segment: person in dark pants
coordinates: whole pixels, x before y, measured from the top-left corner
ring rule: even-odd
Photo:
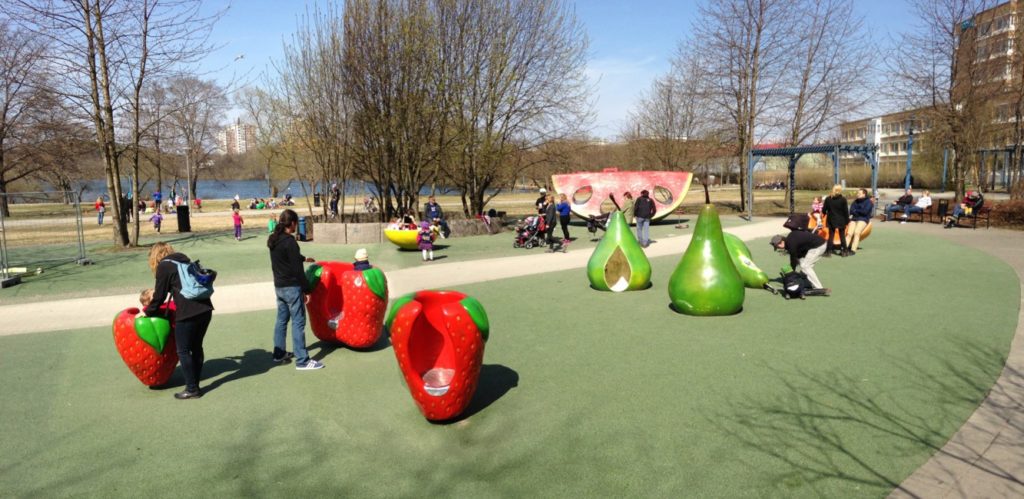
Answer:
[[[544,220],[546,225],[546,240],[549,246],[549,251],[554,251],[555,240],[553,236],[557,223],[557,211],[554,200],[554,196],[548,193],[545,197],[543,205],[542,203]]]
[[[795,230],[790,232],[788,236],[776,235],[771,239],[770,244],[775,250],[788,252],[790,259],[790,266],[794,269],[804,273],[815,289],[823,290],[822,294],[830,296],[830,289],[824,288],[813,267],[825,252],[826,242],[818,235],[808,231],[800,230]]]
[[[213,305],[209,299],[189,300],[180,294],[181,284],[177,266],[172,262],[191,263],[186,255],[176,252],[170,244],[158,241],[151,249],[149,255],[149,265],[155,276],[153,300],[144,309],[146,316],[162,315],[160,308],[169,293],[172,297],[176,311],[174,317],[174,334],[180,366],[186,383],[184,391],[175,393],[174,397],[181,400],[198,398],[203,396],[199,386],[204,359],[203,341],[212,318]]]
[[[827,217],[828,236],[826,242],[826,246],[825,256],[828,257],[832,255],[834,250],[834,237],[838,231],[841,247],[840,245],[841,256],[846,257],[848,254],[845,231],[849,221],[849,207],[846,199],[842,194],[843,189],[841,185],[837,184],[833,186],[831,194],[825,199],[823,209],[823,215]]]
[[[570,221],[571,212],[571,208],[566,195],[564,194],[560,194],[560,200],[556,207],[559,218],[559,222],[561,226],[563,234],[563,238],[568,241],[570,237],[568,226]]]
[[[653,201],[649,196],[649,191],[642,190],[639,197],[634,203],[633,208],[633,212],[636,219],[636,231],[637,239],[641,246],[647,248],[651,242],[649,235],[649,228],[651,220],[656,213],[656,206]]]
[[[315,259],[304,257],[294,236],[298,227],[298,215],[292,209],[285,209],[281,213],[273,231],[268,238],[267,244],[269,248],[277,300],[277,315],[274,330],[274,346],[273,361],[277,363],[285,363],[295,356],[297,370],[310,370],[320,369],[325,366],[318,361],[310,358],[305,343],[305,323],[306,313],[304,305],[312,288],[304,273],[303,262],[312,263]],[[293,353],[287,352],[285,346],[288,320],[292,322]]]
[[[430,195],[424,209],[424,217],[426,221],[431,222],[435,221],[439,224],[442,238],[447,238],[450,234],[450,230],[444,215],[442,207],[436,202],[435,196]]]

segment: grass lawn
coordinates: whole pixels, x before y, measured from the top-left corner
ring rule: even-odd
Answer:
[[[46,268],[44,274],[26,276],[23,284],[0,290],[0,304],[13,304],[33,301],[136,292],[152,285],[152,276],[147,263],[149,245],[158,240],[168,241],[178,250],[218,271],[218,285],[272,281],[265,230],[248,229],[242,242],[234,241],[233,232],[198,234],[166,234],[160,238],[148,237],[143,239],[144,247],[129,249],[113,249],[107,244],[91,244],[86,254],[96,265],[81,266],[71,263]],[[324,260],[351,261],[357,248],[366,247],[374,264],[386,270],[421,265],[420,252],[399,250],[387,241],[375,244],[328,244],[312,242],[300,244],[305,255]],[[513,248],[514,233],[509,231],[495,236],[478,236],[440,240],[435,255],[445,262],[462,261],[543,252],[538,247],[531,250]],[[664,239],[691,233],[694,220],[689,220],[691,228],[679,229],[674,228],[677,220],[687,221],[687,217],[672,217],[660,224],[650,227],[653,239]],[[11,261],[21,265],[59,250],[52,247],[14,248]],[[573,249],[595,247],[583,222],[570,228],[571,235],[578,238],[572,245]],[[727,227],[747,223],[734,215],[722,218]],[[62,254],[74,254],[74,248],[60,248]],[[560,227],[555,234],[561,237]]]
[[[492,325],[480,387],[466,418],[450,425],[428,424],[414,407],[387,344],[372,352],[313,348],[328,367],[315,373],[270,365],[272,312],[215,316],[206,343],[205,398],[180,402],[170,396],[182,382],[176,373],[172,389],[148,390],[130,375],[113,348],[109,328],[0,337],[0,377],[5,380],[0,408],[0,463],[7,496],[294,496],[298,495],[407,496],[881,497],[928,458],[970,415],[1000,372],[1016,323],[1020,289],[1015,273],[1000,260],[938,239],[916,240],[898,230],[878,230],[855,258],[823,260],[818,273],[835,296],[788,302],[762,291],[749,291],[743,312],[731,317],[697,318],[669,311],[665,283],[679,257],[653,258],[654,286],[646,291],[618,294],[592,291],[581,269],[460,287],[485,305]],[[787,260],[759,240],[750,246],[761,267],[775,270]],[[947,298],[953,290],[970,299],[955,305]]]

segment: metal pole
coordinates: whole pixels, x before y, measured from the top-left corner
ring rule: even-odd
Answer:
[[[949,148],[944,148],[943,155],[942,181],[941,185],[940,192],[944,193],[946,189],[947,175],[947,169],[949,152]]]
[[[799,159],[799,155],[791,155],[789,163],[789,180],[788,184],[789,204],[789,214],[791,215],[795,213],[795,201],[794,197],[795,191],[795,167]]]
[[[912,164],[913,144],[913,116],[909,121],[908,142],[907,151],[906,170],[904,186],[905,189],[911,189]]]
[[[877,185],[878,173],[878,155],[877,148],[869,153],[869,162],[871,166],[872,170],[872,176],[871,180],[872,190],[872,197],[877,199],[878,195]]]
[[[85,252],[84,237],[83,222],[81,206],[81,200],[79,199],[75,202],[77,231],[79,255],[76,263],[82,265],[87,264]]]
[[[834,169],[833,180],[833,185],[839,184],[839,172],[840,158],[839,147],[840,146],[836,145],[832,154],[833,164]]]
[[[8,271],[9,265],[6,244],[6,238],[5,219],[2,208],[0,210],[0,279],[5,280],[10,277]],[[5,194],[0,194],[0,207],[6,201],[7,195]]]
[[[749,150],[748,155],[747,198],[748,200],[748,221],[753,221],[753,185],[754,163],[754,159],[753,152]]]

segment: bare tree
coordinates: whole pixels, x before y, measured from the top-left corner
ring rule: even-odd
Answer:
[[[346,181],[348,174],[349,160],[347,150],[349,126],[344,91],[344,46],[342,20],[332,6],[324,10],[314,8],[308,12],[291,42],[285,44],[283,62],[277,67],[281,89],[293,104],[292,126],[299,132],[295,135],[305,146],[319,170],[318,178],[322,193],[326,194],[326,186],[333,181]],[[345,189],[341,189],[341,206],[345,206]],[[259,118],[252,106],[248,106],[252,118]],[[327,213],[327,203],[323,203],[323,212]],[[263,132],[269,131],[265,123]],[[267,158],[268,169],[271,161]]]
[[[694,35],[706,57],[713,98],[728,114],[735,131],[736,151],[740,165],[741,210],[746,210],[746,158],[758,139],[759,125],[763,134],[766,129],[764,121],[779,105],[784,83],[792,66],[794,17],[798,11],[796,0],[710,0],[700,8],[700,16],[694,27]]]
[[[48,89],[45,80],[45,46],[40,37],[16,28],[4,20],[0,20],[0,209],[5,217],[10,215],[6,194],[9,184],[29,176],[37,171],[42,166],[29,160],[32,150],[32,135],[28,133],[33,124],[33,117],[50,101],[47,97]]]
[[[222,125],[228,102],[224,90],[215,81],[202,79],[193,75],[183,75],[171,79],[168,84],[168,97],[172,110],[169,116],[170,122],[182,145],[188,179],[187,196],[190,201],[196,197],[196,187],[200,173],[210,165],[209,159],[217,149],[216,133]]]
[[[468,215],[482,212],[485,205],[517,175],[521,151],[578,134],[589,117],[589,91],[584,73],[588,40],[570,8],[560,1],[538,0],[496,0],[485,2],[466,0],[437,0],[435,6],[439,36],[440,82],[442,108],[440,112],[447,126],[442,126],[438,144],[443,153],[445,177],[462,193],[464,212]]]
[[[123,154],[128,151],[132,174],[132,189],[137,196],[140,141],[143,135],[140,119],[143,90],[152,77],[192,63],[211,50],[206,37],[220,13],[210,16],[200,12],[201,0],[58,0],[46,2],[11,0],[3,5],[3,11],[34,32],[46,35],[53,48],[48,60],[59,80],[58,87],[94,125],[96,137],[104,163],[108,190],[114,210],[114,242],[119,245],[137,244],[138,224],[134,226],[130,237],[125,216],[132,208],[123,205],[126,199],[121,187]]]
[[[284,152],[282,146],[284,141],[285,123],[285,117],[275,112],[281,108],[273,102],[275,98],[266,88],[249,86],[236,93],[236,104],[245,110],[247,116],[246,121],[255,127],[256,150],[261,160],[263,176],[267,183],[268,193],[273,189],[272,170],[275,160],[282,156]]]
[[[992,100],[1002,89],[1004,67],[994,68],[988,59],[985,47],[974,21],[977,14],[993,6],[994,2],[983,0],[913,0],[911,4],[918,22],[914,30],[902,35],[897,57],[891,59],[895,76],[894,89],[897,97],[911,108],[920,108],[921,116],[916,117],[931,125],[927,139],[930,147],[937,149],[948,148],[952,150],[952,179],[957,197],[962,196],[970,176],[977,183],[976,151],[985,143],[993,115]]]
[[[799,16],[794,17],[796,24],[794,49],[795,61],[794,68],[795,78],[787,78],[794,83],[787,86],[785,92],[784,122],[789,123],[788,144],[795,146],[820,138],[837,120],[865,103],[867,99],[864,91],[870,84],[873,53],[863,28],[863,21],[854,10],[853,0],[802,0]]]

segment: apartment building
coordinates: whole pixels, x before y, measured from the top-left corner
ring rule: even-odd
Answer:
[[[254,125],[243,124],[239,119],[235,124],[229,125],[219,132],[217,137],[221,152],[225,154],[242,154],[256,147],[256,129]]]

